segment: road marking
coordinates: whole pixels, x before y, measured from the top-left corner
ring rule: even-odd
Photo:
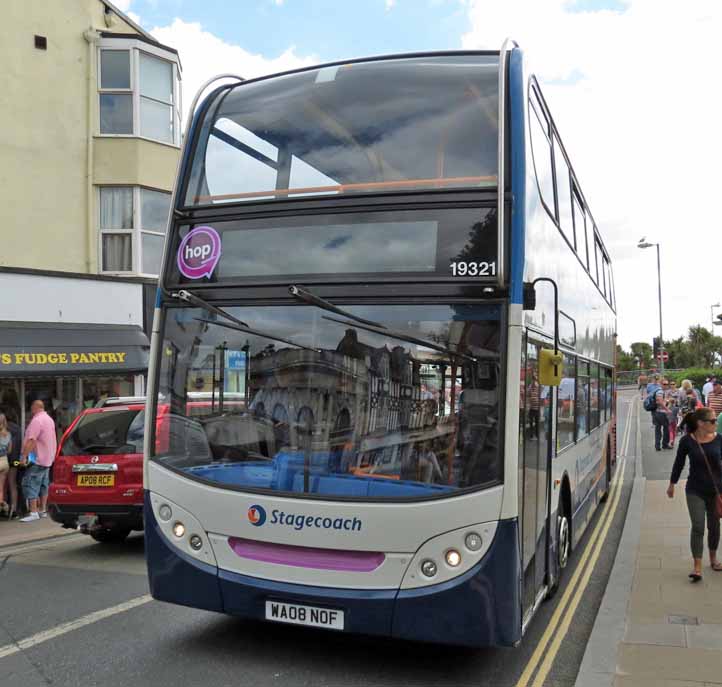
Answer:
[[[589,560],[585,571],[572,600],[565,612],[565,616],[555,635],[551,645],[541,665],[533,683],[531,687],[542,687],[557,655],[562,642],[568,632],[569,628],[589,581],[604,544],[619,503],[622,491],[620,486],[614,496],[614,501],[611,505],[603,531],[597,542],[593,555]],[[626,458],[624,458],[620,467],[624,465]]]
[[[153,599],[150,595],[144,595],[112,607],[100,610],[74,620],[62,624],[0,648],[0,659],[20,652],[52,639],[115,615],[132,609],[147,603]]]
[[[608,531],[606,524],[612,521],[619,501],[622,479],[626,463],[626,451],[623,447],[622,455],[610,489],[609,509],[605,511],[596,526],[582,554],[576,569],[538,645],[518,681],[515,687],[526,687],[540,662],[545,650],[564,615],[568,604],[574,593],[577,582],[582,578],[588,560],[599,539],[599,551]],[[636,404],[630,404],[622,445],[628,442],[632,411]],[[585,584],[581,587],[582,592],[588,581],[589,576],[584,576]],[[572,617],[575,609],[570,607],[572,611]],[[600,539],[601,532],[605,535]],[[594,558],[598,558],[598,553]]]
[[[73,541],[77,542],[82,540],[75,536],[80,533],[70,533],[39,541],[23,544],[9,545],[5,547],[0,547],[0,557],[10,556],[20,554],[31,551],[40,550],[58,546],[64,544],[68,541]]]

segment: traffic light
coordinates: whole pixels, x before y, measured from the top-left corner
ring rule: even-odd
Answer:
[[[660,338],[658,337],[654,337],[653,340],[653,355],[654,359],[657,359],[657,356],[660,350]]]

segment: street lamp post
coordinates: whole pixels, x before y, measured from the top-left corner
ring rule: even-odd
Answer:
[[[643,249],[656,246],[657,254],[658,282],[658,295],[659,317],[659,337],[660,343],[659,347],[660,369],[661,374],[664,375],[664,344],[663,337],[662,314],[661,280],[660,255],[660,247],[659,243],[647,243],[644,236],[638,243],[638,248]]]

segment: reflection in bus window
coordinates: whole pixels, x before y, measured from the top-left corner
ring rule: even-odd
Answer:
[[[599,426],[600,422],[600,401],[599,397],[600,393],[599,380],[599,366],[595,363],[591,363],[590,384],[590,430]]]
[[[167,451],[159,450],[157,460],[208,480],[271,491],[382,498],[434,496],[459,489],[499,483],[503,473],[498,441],[500,360],[498,306],[351,306],[345,309],[385,325],[392,334],[368,330],[349,321],[329,316],[314,306],[235,307],[230,311],[244,323],[264,322],[255,335],[253,323],[242,341],[248,348],[247,412],[229,412],[224,399],[215,394],[208,402],[207,414],[193,418],[199,432],[205,431],[210,449],[193,456],[172,442]],[[161,375],[161,398],[175,398],[168,422],[172,428],[186,420],[199,363],[196,356],[207,357],[207,351],[231,344],[229,330],[204,317],[200,311],[189,308],[172,313],[167,320],[168,351],[179,350],[179,354],[165,357]],[[539,414],[549,408],[549,392],[536,381],[536,432],[541,431]],[[218,461],[228,466],[218,471]]]
[[[576,361],[574,357],[568,354],[564,354],[563,358],[562,379],[558,391],[557,426],[557,450],[560,450],[574,443],[575,437],[575,391]]]
[[[584,361],[578,361],[576,387],[576,436],[577,440],[589,433],[589,420],[588,416],[589,410],[589,363]]]

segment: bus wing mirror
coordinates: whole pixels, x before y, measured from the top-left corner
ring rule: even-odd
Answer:
[[[539,381],[541,385],[548,386],[560,386],[562,375],[562,355],[549,349],[541,349],[539,353]]]

